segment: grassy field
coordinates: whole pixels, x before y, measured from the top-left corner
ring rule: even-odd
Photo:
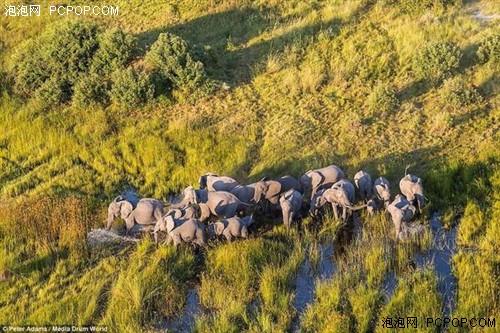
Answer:
[[[299,176],[307,170],[336,163],[351,177],[360,169],[388,178],[394,193],[407,165],[423,179],[429,203],[418,223],[428,225],[433,212],[439,212],[446,233],[456,232],[456,250],[452,253],[451,267],[455,282],[451,317],[500,319],[500,199],[499,138],[500,6],[497,1],[410,0],[250,1],[116,1],[120,15],[81,18],[48,16],[49,1],[41,1],[41,17],[0,17],[0,280],[0,324],[105,324],[110,332],[158,331],[182,315],[189,290],[195,289],[201,308],[194,316],[193,330],[200,332],[285,332],[293,329],[308,332],[383,332],[382,318],[417,316],[423,332],[441,331],[437,326],[425,326],[426,317],[442,317],[447,308],[435,264],[415,265],[415,255],[437,247],[430,231],[422,238],[405,243],[396,242],[392,224],[382,213],[371,218],[362,213],[358,222],[364,231],[347,244],[337,221],[327,218],[321,222],[305,219],[299,229],[287,234],[281,225],[266,226],[270,221],[256,221],[261,231],[248,240],[225,244],[216,241],[203,249],[157,247],[146,237],[136,245],[90,248],[85,239],[90,228],[102,228],[108,202],[125,189],[133,188],[140,196],[164,199],[188,185],[197,185],[198,176],[210,171],[231,176],[244,183],[285,174]],[[57,29],[63,20],[95,23],[105,32],[117,27],[136,38],[137,49],[127,67],[148,69],[147,53],[162,32],[173,33],[189,43],[194,57],[202,62],[207,76],[218,88],[195,100],[188,99],[180,86],[133,109],[114,101],[83,107],[69,100],[49,107],[41,96],[22,95],[15,89],[19,56],[29,42],[44,42],[43,34]],[[304,264],[312,277],[315,292],[304,309],[296,309],[296,276]],[[328,278],[320,278],[323,250],[335,241],[334,274]],[[464,332],[471,328],[450,327],[450,331]],[[471,331],[496,331],[477,327]]]

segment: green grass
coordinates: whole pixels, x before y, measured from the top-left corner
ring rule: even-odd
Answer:
[[[203,312],[196,315],[196,332],[286,332],[297,319],[303,332],[378,331],[381,318],[388,315],[440,316],[443,308],[434,271],[412,267],[413,254],[432,247],[431,232],[405,243],[395,241],[392,223],[382,213],[370,218],[362,214],[363,236],[344,247],[345,253],[334,258],[337,270],[331,279],[317,282],[315,298],[301,315],[293,309],[295,273],[306,257],[316,275],[322,258],[321,247],[339,235],[339,223],[327,218],[322,223],[306,217],[299,232],[285,233],[281,226],[249,240],[226,244],[214,243],[199,252],[185,246],[175,253],[171,247],[154,248],[148,238],[129,248],[90,250],[84,239],[90,228],[102,227],[107,202],[127,187],[134,187],[141,196],[164,198],[188,185],[196,185],[199,175],[208,172],[227,174],[247,184],[264,176],[295,175],[332,163],[342,166],[351,178],[359,168],[390,179],[393,195],[408,163],[412,172],[422,177],[429,202],[418,222],[426,225],[432,211],[439,210],[448,229],[456,225],[458,250],[451,263],[458,286],[453,316],[499,317],[498,284],[499,217],[498,76],[500,59],[480,60],[475,53],[489,36],[498,35],[498,20],[479,20],[475,15],[475,9],[486,15],[499,14],[498,1],[487,0],[427,9],[409,7],[414,1],[337,0],[305,2],[253,1],[178,1],[168,4],[152,1],[118,1],[120,16],[89,18],[106,28],[118,27],[135,36],[141,49],[133,66],[143,64],[143,56],[161,32],[175,33],[187,41],[204,64],[209,78],[222,82],[218,92],[191,105],[161,97],[142,107],[128,109],[115,104],[82,108],[67,104],[49,108],[39,101],[14,94],[10,73],[18,47],[66,18],[46,15],[28,19],[0,16],[0,291],[0,318],[8,318],[9,324],[102,323],[114,331],[154,331],[160,317],[176,318],[182,311],[189,284],[197,287]],[[419,49],[437,43],[455,43],[463,56],[445,81],[421,79],[413,66]],[[386,300],[383,281],[393,272],[399,282],[393,296]],[[50,2],[41,0],[42,12]]]

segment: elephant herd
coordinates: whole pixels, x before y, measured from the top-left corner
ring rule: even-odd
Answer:
[[[254,211],[275,217],[281,215],[284,224],[288,228],[303,216],[303,207],[308,206],[309,214],[313,217],[319,216],[328,202],[332,207],[335,219],[341,218],[345,223],[353,211],[366,208],[370,216],[376,210],[383,209],[390,214],[395,227],[396,238],[401,239],[405,237],[408,229],[407,223],[423,208],[424,202],[423,186],[420,178],[405,171],[405,175],[399,182],[400,194],[396,195],[392,203],[389,182],[385,177],[379,177],[373,181],[370,175],[364,171],[356,172],[353,186],[342,169],[334,164],[323,168],[308,171],[298,179],[288,175],[275,179],[264,178],[257,182],[247,185],[241,185],[233,178],[210,173],[204,175],[199,178],[199,189],[189,186],[185,188],[181,199],[168,204],[169,209],[165,214],[166,206],[161,200],[146,198],[133,202],[119,195],[108,206],[107,231],[111,228],[115,218],[121,217],[125,222],[128,233],[136,224],[154,226],[153,235],[157,244],[159,233],[165,233],[167,245],[173,241],[175,248],[181,243],[192,243],[202,246],[206,244],[208,237],[224,236],[228,241],[238,238],[247,238],[249,233],[248,229],[254,220]],[[363,205],[355,206],[356,188]]]

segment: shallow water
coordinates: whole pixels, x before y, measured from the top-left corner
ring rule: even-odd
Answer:
[[[315,294],[315,289],[316,277],[308,259],[306,259],[299,268],[297,274],[295,281],[296,289],[296,293],[293,305],[297,312],[297,316],[293,322],[291,331],[295,332],[299,331],[300,325],[300,320],[301,316],[304,312],[309,304],[313,302]],[[332,259],[334,252],[333,244],[330,243],[321,245],[321,257],[318,266],[317,278],[320,280],[325,280],[331,278],[335,271],[336,267]]]
[[[455,305],[456,283],[456,279],[452,272],[451,261],[452,257],[456,251],[456,243],[455,243],[457,228],[456,226],[447,232],[443,227],[438,213],[434,213],[430,220],[433,236],[433,244],[432,248],[425,252],[416,254],[414,260],[418,267],[432,266],[439,279],[439,291],[443,297],[444,305],[444,314],[449,316]]]
[[[189,288],[187,298],[186,305],[181,316],[166,320],[161,323],[159,328],[163,331],[172,332],[190,332],[194,328],[195,320],[195,316],[201,313],[200,303],[198,294],[195,288]]]
[[[389,271],[386,276],[383,283],[383,290],[387,301],[392,298],[393,295],[397,285],[397,280],[396,275],[394,271]]]

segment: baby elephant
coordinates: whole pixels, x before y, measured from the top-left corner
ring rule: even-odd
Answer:
[[[231,242],[233,238],[241,238],[248,239],[248,228],[253,222],[253,215],[242,218],[238,217],[233,217],[221,220],[214,223],[210,226],[210,233],[218,236],[222,235],[226,238],[228,242]]]
[[[173,241],[175,249],[181,242],[196,244],[203,247],[206,243],[205,226],[197,220],[192,218],[176,220],[170,215],[165,215],[163,219],[156,224],[154,231],[155,244],[158,244],[158,231],[167,231],[167,245]]]
[[[291,189],[285,193],[280,197],[279,201],[282,211],[283,221],[287,229],[289,228],[293,220],[299,216],[302,205],[302,194],[295,189]]]
[[[355,184],[359,191],[360,196],[362,200],[367,201],[368,199],[369,201],[372,196],[372,179],[369,173],[366,172],[362,170],[360,170],[355,174],[354,179]]]
[[[407,223],[412,219],[416,212],[416,207],[403,196],[398,194],[395,198],[393,202],[389,205],[387,209],[390,214],[395,227],[396,238],[402,240],[404,236],[403,230],[409,229]]]

